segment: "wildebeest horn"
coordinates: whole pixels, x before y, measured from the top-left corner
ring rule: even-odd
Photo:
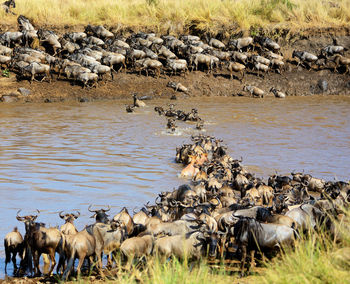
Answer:
[[[221,203],[220,199],[217,197],[214,198],[219,202],[217,204],[213,204],[210,200],[209,203],[214,206],[219,206]]]
[[[89,208],[88,206],[88,211],[94,213],[92,212],[96,212],[99,210],[93,210],[91,209],[92,205],[90,204]]]
[[[59,213],[59,217],[63,219],[64,219],[65,215],[61,213],[65,212],[64,211],[60,211]]]
[[[38,214],[38,215],[33,215],[33,218],[36,219],[37,218],[40,213],[40,210],[36,209],[36,210]]]
[[[108,205],[108,209],[100,209],[104,212],[106,212],[110,211],[111,207],[112,206]],[[126,209],[125,206],[124,208]]]
[[[226,227],[225,230],[225,232],[219,231],[218,229],[217,233],[220,235],[226,235],[229,231],[228,227]]]
[[[26,219],[25,218],[21,216],[17,215],[20,213],[21,209],[17,211],[17,213],[16,217],[18,221],[22,221]]]
[[[192,207],[191,205],[187,205],[183,204],[180,200],[178,203],[179,204],[183,207],[187,208]]]
[[[161,202],[157,202],[157,200],[161,197],[158,197],[160,196],[156,197],[155,201],[156,205],[160,206],[163,204]]]
[[[76,219],[80,216],[80,212],[78,211],[77,210],[77,214],[72,213],[72,214],[75,218]]]

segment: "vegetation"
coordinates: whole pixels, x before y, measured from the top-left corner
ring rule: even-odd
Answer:
[[[2,77],[6,77],[9,78],[10,77],[10,73],[8,69],[3,69],[5,70],[1,70],[1,75]]]
[[[147,29],[159,32],[167,32],[174,33],[185,32],[189,29],[196,29],[202,31],[209,31],[214,34],[220,31],[232,32],[242,29],[247,30],[261,27],[265,29],[283,28],[299,30],[300,28],[317,27],[336,27],[347,25],[350,19],[350,0],[221,0],[117,0],[103,0],[99,1],[91,0],[16,0],[16,7],[13,11],[18,15],[22,14],[31,19],[39,26],[45,25],[62,26],[70,25],[103,24],[117,28],[130,27],[135,30],[142,29]],[[1,10],[0,12],[1,24],[8,24],[15,25],[17,16],[8,14]]]
[[[305,239],[299,243],[293,251],[288,251],[278,259],[267,264],[267,269],[261,277],[264,283],[286,283],[290,284],[295,283],[350,283],[350,227],[348,222],[341,222],[337,224],[338,235],[341,236],[342,242],[337,242],[322,231],[318,234],[313,232],[310,237]]]

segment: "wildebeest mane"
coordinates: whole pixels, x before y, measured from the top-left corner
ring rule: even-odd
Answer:
[[[260,223],[258,222],[253,218],[245,217],[241,217],[238,222],[234,225],[234,237],[238,243],[243,243],[249,247],[247,248],[254,248],[258,246],[257,243],[257,239],[259,239],[260,235],[261,234],[263,229]],[[246,232],[247,234],[247,239],[243,239],[243,237]]]

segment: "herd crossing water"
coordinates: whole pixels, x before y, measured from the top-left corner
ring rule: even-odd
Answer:
[[[57,211],[78,209],[82,215],[77,223],[78,230],[90,222],[88,209],[89,204],[112,205],[111,214],[116,213],[124,206],[131,209],[140,207],[148,201],[152,201],[159,192],[173,189],[186,181],[177,177],[183,167],[174,163],[175,148],[185,142],[189,142],[190,135],[201,133],[213,135],[224,140],[232,157],[237,158],[243,157],[243,162],[251,171],[264,178],[273,173],[289,174],[292,170],[309,172],[314,176],[327,179],[349,180],[350,172],[349,164],[350,160],[350,125],[348,113],[350,102],[349,97],[290,97],[282,101],[267,99],[263,101],[244,98],[208,98],[181,100],[175,102],[177,107],[189,111],[195,106],[205,122],[202,132],[195,129],[195,123],[179,122],[174,134],[166,130],[166,119],[157,115],[152,109],[157,105],[168,105],[168,100],[149,101],[147,107],[130,114],[125,113],[125,101],[96,102],[83,104],[21,104],[0,106],[0,115],[2,123],[0,135],[0,172],[1,212],[7,212],[0,216],[2,238],[17,225],[22,233],[22,224],[15,220],[16,211],[21,208],[24,215],[40,208],[40,220],[52,226],[62,224]],[[0,278],[4,277],[4,249],[1,242],[0,253]]]

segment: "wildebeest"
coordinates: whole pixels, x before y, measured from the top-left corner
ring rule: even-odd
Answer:
[[[143,70],[147,71],[146,72],[146,76],[148,76],[148,71],[149,69],[154,71],[154,75],[157,77],[161,76],[160,75],[162,65],[163,66],[161,62],[157,60],[146,58],[144,59],[140,59],[136,61],[135,62],[135,66],[139,71],[140,75]]]
[[[20,44],[22,43],[23,33],[21,32],[6,32],[2,34],[0,34],[0,44],[10,47],[17,45],[15,44]]]
[[[323,221],[324,215],[324,213],[317,208],[309,204],[304,204],[287,212],[286,212],[285,216],[287,216],[291,218],[296,222],[299,229],[302,230],[308,230],[315,229],[318,224]]]
[[[298,236],[297,232],[292,228],[279,224],[261,223],[252,218],[243,217],[234,226],[234,231],[233,235],[240,249],[242,254],[241,259],[241,274],[244,275],[244,268],[247,255],[247,252],[251,252],[251,265],[254,265],[254,252],[257,250],[261,251],[275,249],[280,249],[284,246],[292,246],[295,240]]]
[[[6,13],[10,13],[15,15],[15,13],[11,11],[12,8],[16,8],[15,0],[8,0],[4,2],[3,1],[2,6]]]
[[[72,213],[70,214],[63,214],[63,210],[59,213],[59,217],[63,219],[66,222],[60,228],[60,230],[63,234],[70,235],[76,234],[78,232],[74,225],[74,220],[75,220],[80,216],[80,212],[78,210],[77,214]]]
[[[100,25],[99,26],[95,26],[87,25],[85,29],[85,33],[88,35],[92,35],[103,38],[110,38],[114,36],[112,32],[108,31],[107,29]]]
[[[229,42],[229,46],[233,47],[236,50],[240,51],[244,48],[248,47],[253,44],[253,40],[254,41],[252,37],[243,37],[245,38],[240,38],[232,40]]]
[[[30,79],[30,84],[33,80],[37,81],[35,78],[36,75],[43,75],[43,77],[41,80],[41,82],[46,78],[51,82],[52,77],[50,71],[50,67],[49,65],[35,62],[32,62],[27,66],[22,69],[22,73],[23,75],[30,74],[31,78]]]
[[[248,85],[249,86],[244,86],[243,90],[248,92],[252,95],[250,96],[256,97],[263,98],[265,93],[264,91],[257,87]]]
[[[174,256],[180,259],[188,258],[189,259],[195,259],[197,260],[201,258],[201,256],[205,254],[208,244],[209,246],[209,256],[216,256],[216,252],[218,239],[218,234],[205,231],[194,231],[184,235],[180,235],[168,236],[160,238],[155,241],[154,250],[156,254],[162,257],[167,258],[171,256]]]
[[[234,78],[233,77],[233,72],[239,72],[241,76],[241,78],[239,79],[241,82],[244,77],[244,71],[246,67],[244,67],[246,66],[237,62],[230,62],[227,68],[229,70],[230,74],[230,79]]]
[[[132,217],[130,216],[128,211],[126,207],[124,207],[120,212],[113,217],[113,221],[115,222],[119,222],[121,225],[125,227],[127,232],[128,236],[131,236],[133,232],[134,228],[134,223]]]
[[[293,58],[297,58],[299,59],[298,63],[298,67],[301,63],[304,64],[313,63],[317,61],[318,59],[319,58],[315,55],[311,53],[304,51],[300,51],[294,50],[292,56]],[[309,67],[311,67],[310,64]]]
[[[134,258],[139,258],[144,256],[146,257],[150,255],[152,253],[153,249],[154,241],[154,237],[151,235],[145,235],[143,236],[139,236],[126,239],[120,246],[120,250],[123,256],[127,257],[128,260],[132,260]]]
[[[284,98],[286,97],[285,93],[282,92],[273,87],[270,89],[270,93],[271,92],[273,93],[275,97],[280,98]]]
[[[41,254],[49,254],[51,262],[51,266],[48,274],[50,275],[52,272],[56,263],[55,256],[55,252],[61,253],[63,249],[63,240],[61,234],[57,228],[45,228],[45,224],[39,223],[34,222],[38,216],[38,215],[19,216],[19,210],[16,217],[18,221],[24,222],[26,231],[25,238],[26,254],[27,262],[26,264],[31,271],[31,258],[33,258],[34,267],[34,271],[35,275],[40,275],[39,261]],[[41,211],[37,210],[38,214]]]
[[[13,264],[14,274],[15,276],[17,272],[16,255],[18,254],[21,260],[24,258],[24,247],[25,249],[23,237],[16,226],[13,231],[7,234],[4,239],[5,257],[5,274],[7,274],[7,264],[12,260]]]

